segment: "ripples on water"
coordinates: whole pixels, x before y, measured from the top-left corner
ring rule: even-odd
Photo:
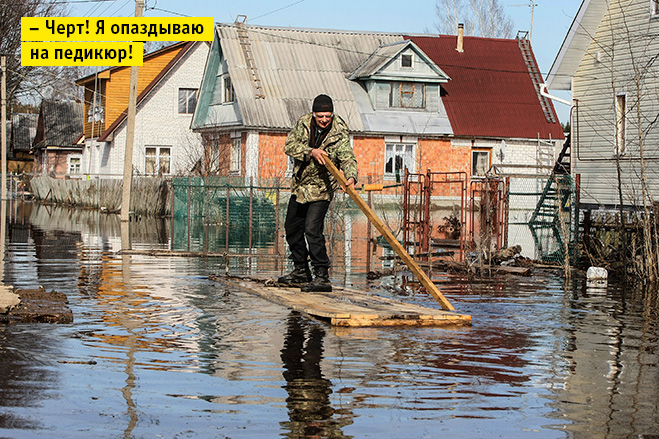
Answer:
[[[458,311],[473,315],[472,328],[333,328],[207,277],[224,271],[223,262],[217,259],[163,258],[118,255],[118,235],[112,226],[96,227],[72,214],[66,222],[33,210],[23,219],[19,216],[9,229],[4,281],[18,288],[43,287],[67,293],[76,320],[71,325],[0,325],[0,437],[139,438],[209,437],[254,438],[290,437],[417,438],[423,437],[516,438],[637,438],[659,432],[657,341],[658,330],[657,295],[612,286],[602,291],[584,289],[582,278],[565,287],[559,274],[536,270],[534,278],[508,277],[472,279],[436,274],[434,279]],[[353,286],[377,289],[379,284],[368,284],[363,273],[354,271],[348,280]],[[439,306],[426,296],[415,293],[403,299],[435,307]],[[258,263],[258,274],[276,274],[275,266]],[[159,239],[147,236],[136,245],[163,245]]]

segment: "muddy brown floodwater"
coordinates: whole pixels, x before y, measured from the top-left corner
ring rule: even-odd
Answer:
[[[657,291],[645,292],[614,284],[603,290],[585,289],[583,279],[577,276],[565,287],[560,273],[535,269],[532,277],[507,276],[470,279],[434,273],[440,289],[458,311],[472,315],[473,326],[465,328],[335,328],[258,298],[208,276],[225,272],[223,259],[121,255],[118,217],[22,203],[9,209],[2,280],[16,288],[53,290],[66,295],[75,320],[67,324],[32,323],[0,325],[0,437],[15,438],[363,438],[652,438],[659,434],[659,320]],[[334,269],[333,281],[390,295],[397,290],[405,300],[438,308],[433,299],[414,291],[390,288],[401,283],[390,276],[368,282],[364,271],[353,267],[348,274]],[[170,248],[169,226],[143,219],[132,226],[133,249]],[[231,274],[277,274],[281,271],[271,260],[232,260]]]

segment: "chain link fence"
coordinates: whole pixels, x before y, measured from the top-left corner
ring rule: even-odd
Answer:
[[[508,246],[521,245],[522,255],[529,258],[549,263],[564,264],[566,254],[573,264],[578,258],[578,223],[576,190],[574,182],[570,175],[557,175],[549,177],[523,176],[509,177],[508,194]]]

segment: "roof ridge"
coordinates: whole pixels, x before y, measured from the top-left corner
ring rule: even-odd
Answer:
[[[285,26],[263,25],[257,25],[245,23],[244,26],[249,29],[253,28],[282,31],[290,31],[312,33],[333,33],[338,34],[369,35],[382,35],[393,36],[397,35],[404,36],[405,32],[376,31],[356,30],[347,30],[323,28],[309,28]],[[237,23],[222,23],[218,22],[215,26],[222,27],[237,27]]]

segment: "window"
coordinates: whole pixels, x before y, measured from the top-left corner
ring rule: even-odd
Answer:
[[[651,8],[651,17],[658,17],[659,15],[659,0],[650,0]]]
[[[617,96],[616,97],[616,106],[615,110],[616,116],[616,137],[614,154],[619,155],[625,155],[626,125],[626,95],[622,94]]]
[[[194,113],[195,108],[197,100],[197,89],[180,88],[178,91],[178,114],[190,114]]]
[[[402,54],[401,57],[401,67],[406,68],[412,68],[413,66],[413,58],[411,54]]]
[[[223,103],[230,103],[235,101],[235,92],[232,84],[231,79],[228,74],[223,76]]]
[[[472,150],[472,176],[481,177],[485,176],[490,167],[490,158],[491,150]]]
[[[230,163],[230,167],[229,172],[231,174],[235,174],[240,175],[241,167],[241,137],[233,137],[231,140]]]
[[[402,179],[406,168],[411,173],[415,173],[414,160],[414,144],[404,144],[400,143],[396,144],[393,143],[385,145],[385,178],[396,178],[396,180]]]
[[[80,174],[81,168],[81,156],[69,156],[68,159],[68,173],[71,174]]]
[[[98,91],[94,91],[92,97],[89,107],[88,112],[88,122],[103,122],[104,113],[103,109],[102,100],[102,95]]]
[[[170,174],[171,166],[171,147],[155,146],[151,147],[146,147],[145,152],[145,173],[148,175],[166,175]]]
[[[409,82],[395,82],[390,84],[390,107],[415,108],[425,108],[425,84]]]

